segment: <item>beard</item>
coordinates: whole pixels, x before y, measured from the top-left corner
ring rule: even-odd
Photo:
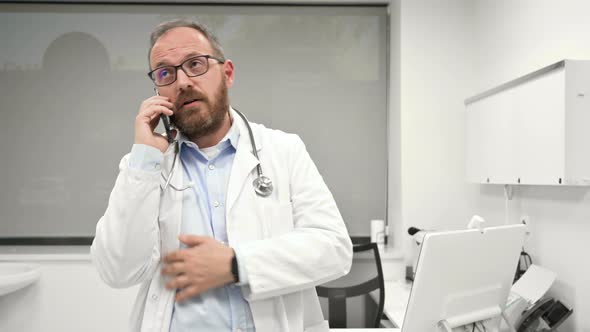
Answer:
[[[211,98],[197,91],[191,91],[181,92],[176,100],[181,103],[175,105],[175,112],[170,118],[173,125],[183,134],[192,141],[215,132],[222,126],[226,114],[229,110],[229,105],[228,90],[225,83],[225,76]],[[184,101],[192,99],[201,99],[200,105],[191,107],[182,107]]]

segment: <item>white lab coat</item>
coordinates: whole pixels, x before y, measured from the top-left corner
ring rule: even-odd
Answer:
[[[244,297],[249,302],[257,332],[305,332],[328,331],[328,325],[323,317],[315,290],[315,286],[347,274],[352,261],[352,245],[344,223],[330,192],[298,136],[251,123],[264,174],[273,181],[274,191],[270,197],[260,197],[254,192],[252,181],[257,177],[256,166],[258,162],[251,152],[250,140],[246,126],[239,116],[232,110],[232,116],[240,131],[240,137],[229,181],[226,198],[226,220],[229,245],[241,251],[243,265],[249,280],[247,286],[241,286]],[[161,258],[170,252],[179,249],[178,237],[181,223],[183,193],[169,188],[163,193],[160,188],[164,181],[159,170],[147,171],[128,168],[128,155],[121,160],[120,170],[104,216],[99,220],[91,250],[93,260],[102,279],[113,287],[128,287],[141,283],[131,319],[131,331],[168,331],[174,302],[174,291],[167,290],[161,272]],[[183,168],[178,156],[171,184],[179,188],[183,186]],[[168,176],[174,156],[174,150],[172,145],[164,155],[161,172]]]

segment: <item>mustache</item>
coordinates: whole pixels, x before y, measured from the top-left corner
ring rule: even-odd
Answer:
[[[186,92],[182,92],[178,95],[175,103],[174,104],[176,110],[180,109],[187,101],[196,100],[194,99],[202,100],[202,101],[207,103],[208,99],[203,93],[196,91],[188,91]]]

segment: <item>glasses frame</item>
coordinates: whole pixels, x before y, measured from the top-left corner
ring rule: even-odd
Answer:
[[[210,66],[209,65],[209,59],[215,60],[224,65],[225,61],[214,56],[210,55],[198,55],[200,56],[195,56],[188,59],[184,61],[178,65],[167,65],[158,67],[147,73],[148,77],[153,81],[155,85],[159,87],[166,86],[173,84],[177,79],[177,74],[179,68],[189,77],[197,77],[206,74],[209,70]],[[187,72],[183,66],[187,63],[198,58],[207,58],[206,64],[206,68],[204,72],[200,74],[196,75],[191,75]],[[167,84],[159,85],[157,84],[154,76],[154,72],[163,68],[174,68],[173,72],[175,76],[174,80]]]

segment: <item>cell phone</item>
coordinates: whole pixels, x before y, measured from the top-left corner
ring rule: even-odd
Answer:
[[[170,122],[169,117],[164,114],[160,114],[160,118],[163,124],[165,129],[168,142],[171,143],[174,141],[172,134]],[[155,87],[154,89],[154,93],[155,92],[157,96],[160,96],[158,91]]]

